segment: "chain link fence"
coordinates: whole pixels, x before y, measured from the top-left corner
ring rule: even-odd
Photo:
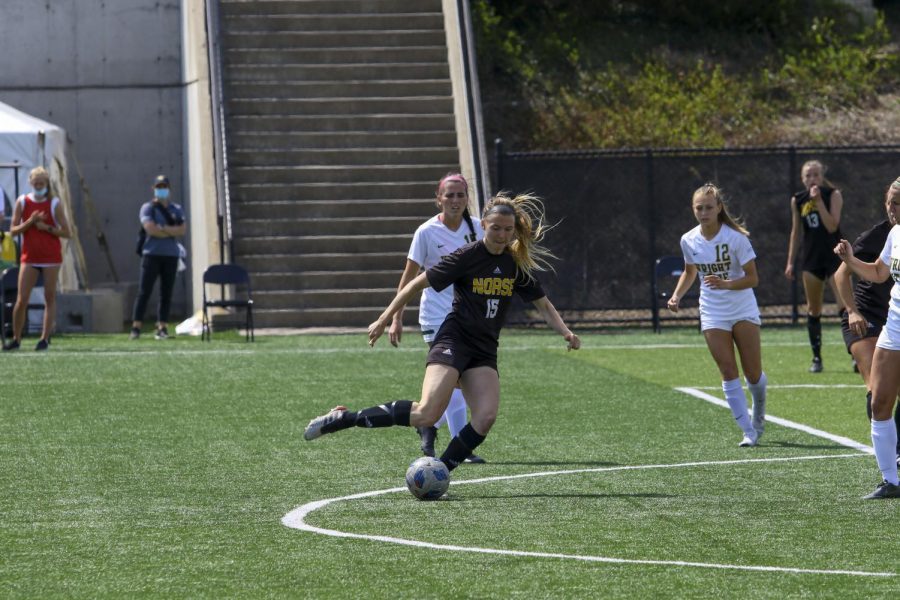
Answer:
[[[547,236],[547,245],[559,258],[555,273],[541,276],[549,297],[568,320],[578,323],[650,323],[651,308],[656,301],[651,290],[655,259],[667,255],[680,255],[679,237],[697,224],[690,209],[692,192],[708,181],[722,188],[731,213],[743,219],[751,234],[760,280],[755,292],[766,320],[796,320],[803,290],[784,276],[791,222],[790,197],[803,189],[799,171],[806,160],[818,159],[827,167],[826,178],[842,191],[844,202],[840,228],[844,237],[853,241],[859,234],[885,218],[884,203],[885,188],[900,174],[900,145],[857,147],[785,147],[687,150],[669,149],[575,152],[506,152],[498,139],[495,152],[496,188],[516,193],[530,191],[544,199],[549,221],[559,223]],[[518,323],[531,320],[520,311],[515,318]]]

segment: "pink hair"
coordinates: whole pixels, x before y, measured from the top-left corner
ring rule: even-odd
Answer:
[[[440,181],[437,189],[437,193],[439,196],[444,186],[448,182],[457,182],[462,184],[467,194],[468,194],[468,184],[465,178],[459,173],[450,173],[443,177]]]

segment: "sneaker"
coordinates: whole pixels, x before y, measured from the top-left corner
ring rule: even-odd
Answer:
[[[739,447],[753,447],[757,445],[758,439],[759,437],[754,430],[753,432],[749,433],[745,433],[744,436],[739,444]]]
[[[35,349],[35,351],[47,351],[49,347],[49,340],[46,340],[42,339],[36,344]]]
[[[882,481],[873,492],[863,497],[863,499],[877,499],[896,498],[900,498],[900,485],[892,484],[886,481]]]
[[[809,368],[809,373],[819,373],[823,371],[823,366],[821,358],[813,358],[813,359]]]
[[[474,454],[470,454],[464,461],[465,463],[476,464],[486,464],[486,460],[479,456]]]
[[[135,340],[139,339],[141,334],[141,330],[140,329],[136,327],[132,327],[132,328],[129,335],[129,340]]]
[[[437,437],[437,428],[433,426],[427,427],[417,427],[416,429],[420,436],[421,440],[420,448],[424,456],[431,457],[435,457],[435,451],[434,447]]]
[[[342,406],[337,406],[326,414],[315,418],[310,421],[305,430],[303,435],[305,440],[310,441],[315,439],[328,432],[322,432],[324,427],[333,423],[341,418],[347,411],[346,407]]]
[[[157,340],[164,340],[169,338],[166,326],[158,328],[154,337]]]
[[[10,342],[3,346],[2,350],[5,351],[14,351],[19,349],[20,347],[20,342],[18,341],[14,340]]]
[[[757,404],[754,400],[752,408],[752,426],[757,435],[757,441],[763,435],[765,427],[765,409],[766,401],[763,400]]]

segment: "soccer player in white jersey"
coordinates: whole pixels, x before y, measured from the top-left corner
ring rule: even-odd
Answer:
[[[484,233],[479,220],[474,222],[468,211],[469,198],[467,181],[460,173],[450,173],[440,180],[436,194],[436,203],[441,212],[418,227],[412,240],[405,267],[399,282],[398,291],[411,281],[423,270],[427,270],[437,265],[443,257],[465,245],[483,239]],[[440,292],[428,287],[422,293],[419,306],[419,322],[424,340],[430,346],[451,308],[453,301],[453,288],[447,288]],[[436,425],[417,428],[421,441],[422,452],[427,456],[435,456],[434,446],[439,426],[446,423],[451,437],[456,437],[468,422],[466,402],[461,389],[455,388],[447,409]],[[396,348],[402,339],[402,310],[395,314],[389,330],[389,340]],[[466,462],[485,463],[484,459],[474,454],[467,457]]]
[[[882,475],[882,482],[865,499],[900,498],[900,484],[896,459],[897,429],[892,413],[900,387],[900,225],[894,225],[890,231],[879,258],[871,263],[864,262],[854,256],[852,245],[846,240],[841,240],[833,250],[857,276],[868,281],[877,282],[885,281],[891,276],[894,281],[890,301],[887,321],[877,339],[870,374],[870,385],[872,392],[872,407],[871,436],[877,463]],[[891,186],[900,189],[900,177]]]
[[[760,314],[752,288],[758,284],[754,250],[750,244],[748,231],[730,215],[723,201],[721,190],[710,182],[695,190],[692,199],[692,208],[699,225],[682,236],[681,246],[685,262],[685,268],[668,303],[668,309],[676,313],[681,299],[691,286],[699,273],[701,277],[699,302],[701,327],[711,354],[720,370],[724,394],[743,436],[739,446],[744,447],[755,446],[764,430],[767,377],[762,369],[760,333]],[[747,400],[740,380],[735,354],[736,345],[746,381],[752,396],[752,418],[748,411]]]

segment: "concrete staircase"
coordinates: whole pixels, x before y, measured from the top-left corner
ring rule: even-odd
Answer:
[[[393,297],[413,233],[418,224],[437,212],[433,199],[437,180],[459,165],[441,0],[221,0],[230,192],[233,218],[234,261],[251,271],[257,327],[368,326]],[[404,321],[416,323],[415,307],[409,308]]]

